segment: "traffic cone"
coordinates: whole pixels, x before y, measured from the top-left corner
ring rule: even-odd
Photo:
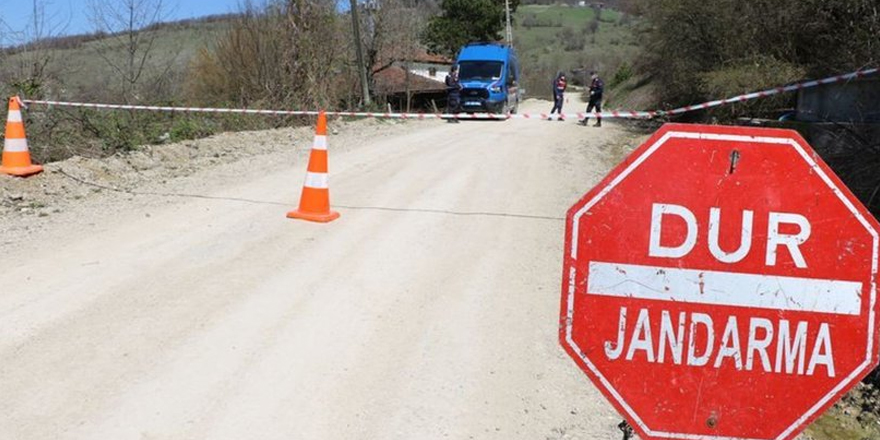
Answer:
[[[19,97],[11,97],[9,100],[7,124],[5,133],[4,146],[2,154],[2,162],[0,162],[0,173],[16,176],[23,177],[39,173],[44,170],[42,166],[32,164],[27,142],[21,111],[21,102]]]
[[[310,156],[307,172],[298,209],[287,214],[288,218],[300,219],[309,221],[325,223],[335,220],[341,215],[337,212],[330,210],[329,195],[329,187],[327,139],[327,125],[325,112],[319,113],[316,133]]]

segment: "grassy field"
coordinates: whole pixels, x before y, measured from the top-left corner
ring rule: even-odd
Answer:
[[[576,82],[585,82],[589,70],[596,69],[609,87],[609,103],[614,103],[614,87],[630,79],[633,65],[640,53],[640,43],[637,37],[639,21],[621,12],[609,9],[596,10],[591,8],[560,5],[523,5],[515,13],[514,43],[521,59],[524,86],[528,95],[534,97],[549,98],[551,94],[550,84],[557,71],[565,72]]]
[[[74,48],[41,50],[36,52],[24,52],[12,55],[4,63],[3,72],[10,77],[22,76],[34,59],[48,59],[43,76],[39,84],[40,90],[34,90],[35,94],[58,99],[81,99],[91,101],[115,96],[122,82],[122,76],[110,64],[125,65],[125,37],[113,37],[84,43]],[[144,45],[153,38],[153,45],[149,52],[142,80],[146,89],[165,95],[160,98],[166,100],[182,92],[183,80],[190,62],[200,49],[211,47],[218,35],[229,27],[228,22],[201,22],[186,24],[172,24],[157,30],[144,32],[140,38]],[[9,94],[9,84],[3,82],[0,86],[2,94]],[[166,72],[168,77],[163,81],[158,81]],[[142,97],[144,101],[151,102],[150,97]]]
[[[517,30],[523,35],[517,35],[516,42],[521,43],[534,41],[534,37],[547,35],[552,36],[559,27],[572,27],[580,30],[597,16],[597,10],[586,7],[574,7],[562,5],[524,5],[517,9]],[[622,13],[609,9],[598,10],[600,23],[615,24],[619,22]],[[544,26],[532,26],[528,30],[537,31],[522,33],[524,21],[529,16],[533,16],[535,21]],[[610,29],[604,28],[605,33]],[[541,32],[545,30],[549,32]],[[553,26],[546,26],[548,24]]]

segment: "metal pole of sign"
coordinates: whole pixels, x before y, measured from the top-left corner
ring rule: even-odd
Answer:
[[[633,429],[626,420],[625,420],[616,426],[622,431],[623,435],[623,440],[629,440],[633,438],[635,434]]]

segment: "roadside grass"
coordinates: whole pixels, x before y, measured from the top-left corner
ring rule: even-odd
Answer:
[[[880,391],[870,385],[860,385],[846,395],[822,416],[806,429],[805,433],[811,438],[817,440],[857,440],[880,439],[880,413],[877,413],[878,401],[880,397]]]
[[[880,425],[877,424],[877,416],[873,417],[875,423],[871,424],[860,424],[855,417],[853,413],[835,406],[817,420],[806,430],[806,434],[817,440],[863,440],[880,438]]]

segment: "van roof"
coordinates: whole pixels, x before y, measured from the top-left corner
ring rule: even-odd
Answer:
[[[498,43],[493,43],[480,42],[476,43],[471,43],[463,47],[460,52],[458,57],[458,61],[480,60],[484,61],[491,60],[506,61],[511,50],[509,46]]]

